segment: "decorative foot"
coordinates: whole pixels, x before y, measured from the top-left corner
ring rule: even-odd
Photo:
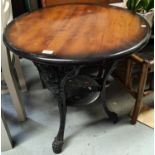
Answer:
[[[110,120],[114,122],[112,123],[117,123],[118,121],[118,115],[114,112],[108,111],[108,115]]]
[[[52,143],[53,152],[57,154],[60,153],[61,153],[63,144],[64,134],[65,127],[66,113],[67,109],[66,100],[65,85],[68,80],[73,77],[77,75],[79,71],[79,70],[78,68],[78,72],[74,66],[73,70],[72,70],[64,76],[61,80],[59,84],[59,93],[57,94],[55,94],[58,100],[58,104],[60,116],[60,124],[58,133],[54,140],[53,145]]]
[[[52,145],[53,151],[54,153],[58,154],[62,152],[62,148],[64,143],[63,142],[62,140],[57,140],[59,139],[55,138]]]
[[[118,115],[114,112],[110,111],[106,105],[104,105],[104,109],[110,120],[114,122],[112,123],[117,123],[118,121]]]

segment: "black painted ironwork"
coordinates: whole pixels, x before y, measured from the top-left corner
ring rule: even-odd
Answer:
[[[117,122],[118,118],[116,113],[109,111],[106,105],[105,93],[106,87],[106,82],[108,78],[108,77],[114,69],[116,65],[116,63],[114,62],[110,62],[105,64],[98,64],[94,66],[80,65],[74,65],[70,66],[68,65],[64,66],[58,65],[59,66],[54,65],[44,64],[34,62],[34,63],[38,69],[39,73],[40,73],[40,77],[43,83],[48,89],[54,93],[58,101],[58,104],[60,116],[60,124],[57,136],[55,138],[52,145],[53,150],[55,153],[59,153],[62,151],[62,147],[64,142],[64,133],[66,116],[67,108],[67,97],[69,92],[66,88],[69,84],[66,83],[73,79],[73,83],[75,78],[79,78],[79,81],[81,77],[86,79],[86,85],[90,90],[95,91],[100,91],[100,93],[96,98],[97,100],[100,96],[101,97],[105,111],[110,119],[114,122]],[[96,73],[94,76],[94,72],[88,70],[93,66]],[[98,84],[94,82],[88,82],[88,79],[93,81],[95,80]],[[71,90],[69,91],[73,93],[73,91]],[[71,86],[70,89],[72,89],[73,88]],[[85,70],[84,72],[81,70]],[[91,84],[93,83],[94,85]]]
[[[103,76],[102,77],[102,84],[101,97],[103,102],[103,106],[105,111],[109,118],[109,119],[113,121],[113,123],[116,123],[118,121],[118,117],[116,113],[115,112],[111,112],[108,108],[106,104],[106,82],[108,78],[108,76],[112,73],[115,68],[117,64],[117,62],[111,62],[110,64],[106,64],[106,68]]]

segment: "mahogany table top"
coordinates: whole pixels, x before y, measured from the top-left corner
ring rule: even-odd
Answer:
[[[150,35],[150,29],[148,24],[143,18],[136,14],[124,9],[116,7],[84,4],[71,4],[67,5],[60,5],[48,8],[41,9],[30,13],[25,14],[15,19],[7,26],[5,30],[3,39],[5,44],[10,50],[23,57],[31,59],[40,61],[55,62],[85,62],[101,60],[102,59],[116,57],[120,55],[130,54],[141,47],[145,45]]]

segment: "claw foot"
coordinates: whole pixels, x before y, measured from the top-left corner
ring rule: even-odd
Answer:
[[[62,140],[58,140],[56,137],[53,142],[52,146],[54,153],[59,154],[57,153],[61,153],[63,144],[64,144]]]

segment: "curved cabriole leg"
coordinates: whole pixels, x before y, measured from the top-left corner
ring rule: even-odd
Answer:
[[[44,64],[34,63],[38,69],[38,70],[43,81],[46,86],[50,91],[54,92],[54,94],[57,98],[58,100],[58,104],[60,116],[60,124],[57,136],[55,138],[52,145],[53,150],[55,153],[59,153],[63,150],[62,149],[64,142],[64,134],[66,117],[67,107],[66,101],[65,88],[66,82],[70,79],[74,77],[79,73],[80,69],[83,66],[73,66],[72,70],[70,66],[69,67],[69,68],[61,66],[56,66],[48,65]]]
[[[52,147],[54,152],[56,153],[60,153],[62,150],[62,149],[64,142],[63,143],[65,126],[66,115],[67,107],[66,103],[65,90],[65,85],[67,81],[75,76],[79,73],[80,67],[74,67],[73,70],[66,74],[62,80],[61,80],[59,89],[59,93],[56,95],[58,99],[58,104],[60,115],[60,125],[58,133],[53,142]]]
[[[63,85],[60,91],[58,98],[58,104],[60,116],[60,125],[58,133],[53,142],[52,147],[54,152],[56,153],[60,153],[62,151],[63,141],[64,133],[65,125],[66,115],[67,107],[65,101],[65,95],[63,89],[64,89],[64,85]]]
[[[110,120],[112,120],[114,124],[115,123],[118,121],[118,117],[116,113],[115,112],[111,112],[108,108],[106,104],[106,82],[108,78],[109,75],[111,74],[115,67],[117,63],[116,62],[112,62],[108,64],[105,68],[105,69],[102,82],[102,83],[101,98],[103,102],[103,107]]]

